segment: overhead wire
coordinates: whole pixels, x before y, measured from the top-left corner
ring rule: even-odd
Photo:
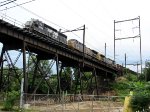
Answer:
[[[62,4],[71,10],[73,11],[71,12],[73,12],[77,15],[84,20],[86,19],[83,17],[71,8],[63,2],[59,0]],[[98,49],[93,46],[93,45],[88,42],[85,42],[91,45],[89,46],[91,46],[98,51],[100,51]],[[95,27],[96,26],[91,23],[92,27],[93,25],[95,29],[97,30],[97,28]],[[104,35],[105,33],[101,31]],[[96,38],[95,40],[97,41]],[[100,30],[98,30],[98,31],[99,31]]]
[[[2,17],[2,19],[5,19],[9,21],[10,22],[11,22],[16,25],[16,24],[20,26],[24,26],[24,22],[23,24],[22,22],[15,19],[1,12],[0,13]]]
[[[30,2],[34,1],[36,0],[33,0],[19,4],[15,3],[17,5],[10,7],[9,7],[6,9],[0,10],[1,11],[6,10],[19,6],[25,10],[40,18],[53,24],[64,29],[67,29],[63,27],[48,20],[44,18],[33,12],[21,6],[22,5],[23,5]],[[73,34],[79,38],[80,38],[78,35],[72,32]]]
[[[47,20],[44,18],[29,10],[21,6],[22,5],[36,0],[31,0],[31,1],[20,4],[14,3],[18,5],[8,8],[6,9],[8,9],[19,6],[29,12],[33,14],[34,15],[38,16],[40,18],[45,20],[49,22],[62,28],[62,27],[48,20]],[[79,36],[75,34],[76,36],[80,38]],[[99,51],[98,48],[97,50]],[[5,8],[4,10],[6,10]],[[63,29],[65,29],[64,27]]]
[[[51,21],[44,18],[45,17],[40,16],[34,12],[22,6],[23,5],[34,1],[36,0],[31,0],[20,4],[18,4],[14,2],[14,4],[17,4],[15,6],[9,7],[6,9],[4,9],[0,10],[1,11],[7,10],[13,8],[20,6],[19,7],[34,15],[50,23],[61,28],[65,30],[67,30],[67,29]],[[78,35],[73,32],[72,32],[76,37],[80,38]]]
[[[130,52],[132,52],[132,54],[137,54],[135,51],[135,47],[130,47]],[[128,50],[123,47],[122,48],[122,50],[125,51],[126,54],[130,54],[131,55]],[[122,43],[121,42],[123,41],[120,40],[120,45],[118,46],[120,46],[124,45],[122,46],[126,45],[124,43],[126,42]],[[123,29],[123,33],[121,36],[126,34],[126,32],[124,32],[125,29]],[[133,56],[133,55],[129,58],[131,58],[130,61],[132,59],[133,60],[132,58]],[[133,44],[131,45],[137,45],[135,44],[137,43]],[[130,28],[131,30],[133,29],[131,28]],[[120,28],[121,26],[122,26],[121,24]],[[133,25],[132,26],[133,28]],[[122,29],[123,28],[121,28],[121,29]],[[128,29],[126,29],[126,30],[127,30]],[[133,33],[133,32],[132,31],[132,33]],[[129,44],[129,41],[128,42]],[[134,49],[133,50],[133,48],[134,48]],[[136,51],[137,51],[137,50],[136,49]],[[120,58],[121,58],[121,57],[120,56]],[[134,61],[135,61],[136,60],[134,60]]]
[[[67,5],[63,2],[63,4],[73,11],[75,13],[80,17],[83,19],[86,19],[84,18],[79,14]],[[88,44],[93,47],[93,49],[97,50],[97,51],[102,53],[103,50],[98,49],[94,46],[88,42],[85,43]],[[110,54],[109,56],[107,52],[107,56],[111,57],[112,59],[112,56]],[[93,16],[96,16],[97,20],[99,18],[95,15]],[[97,31],[97,27],[96,29],[94,24],[94,27]],[[101,31],[104,35],[105,33]],[[96,38],[95,40],[97,41]],[[61,0],[61,2],[62,2],[62,1]],[[89,9],[88,8],[88,10],[89,10]],[[92,14],[93,14],[93,13],[92,12]],[[98,29],[98,31],[99,31],[99,30]],[[89,35],[89,34],[88,33],[88,35]],[[107,37],[108,37],[108,36],[107,35]],[[110,36],[109,35],[109,37],[110,37]]]
[[[6,3],[5,3],[1,5],[0,6],[1,7],[7,5],[16,1],[17,0],[7,0]],[[8,1],[8,2],[7,3],[7,1]]]
[[[14,8],[20,6],[21,6],[28,3],[35,1],[36,0],[31,0],[20,4],[18,4],[14,2],[12,3],[16,4],[16,5],[9,7],[6,8],[1,10],[0,11],[2,11]]]
[[[10,0],[7,0],[0,2],[0,4],[3,3],[7,2],[8,1],[12,1]]]
[[[88,20],[75,11],[69,6],[61,0],[58,1],[60,2],[66,7],[70,10],[75,14],[81,18],[82,19],[87,21]],[[103,33],[104,35],[108,35],[108,34],[102,31],[103,30],[98,30],[98,29],[94,24],[89,21],[87,22],[90,23],[93,27],[93,28],[99,32]],[[110,37],[111,36],[109,36],[109,37]]]
[[[19,5],[19,7],[34,15],[46,21],[52,23],[50,24],[54,24],[54,25],[59,27],[63,29],[67,29],[63,27],[49,20],[48,20],[41,16],[30,10],[26,8],[21,5]],[[14,2],[17,6],[18,4]],[[34,1],[36,0],[32,0],[30,1]]]

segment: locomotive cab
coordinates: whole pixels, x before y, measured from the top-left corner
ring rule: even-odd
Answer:
[[[30,29],[33,23],[33,21],[27,21],[25,24],[25,29]]]

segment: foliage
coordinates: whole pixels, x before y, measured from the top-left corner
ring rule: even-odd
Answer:
[[[142,80],[140,80],[139,81],[140,77],[137,78],[137,76],[132,74],[127,74],[127,75],[123,77],[117,78],[116,82],[112,84],[112,89],[114,89],[118,95],[124,96],[125,95],[129,95],[129,91],[133,90],[133,96],[131,100],[131,106],[134,112],[137,111],[143,111],[144,109],[144,112],[149,112],[150,110],[148,110],[150,105],[150,82],[145,82],[144,80],[146,79]],[[141,78],[142,79],[144,75],[141,75]]]
[[[143,78],[147,81],[150,81],[150,62],[146,62],[145,65],[146,63],[144,70],[143,71],[145,78]]]
[[[19,80],[21,81],[21,75],[18,74],[21,74],[22,72],[22,70],[16,67],[15,66],[15,70],[11,68],[5,67],[3,69],[3,91],[9,91],[16,90],[16,91],[20,89],[20,85]],[[17,76],[18,75],[18,78]]]
[[[150,104],[150,84],[149,83],[141,82],[139,83],[138,83],[136,88],[134,90],[134,94],[131,100],[131,105],[134,111],[138,111],[136,110],[140,111],[143,111],[144,109],[144,112],[149,112],[149,109],[148,111]]]
[[[3,105],[3,109],[1,110],[5,110],[8,111],[13,110],[13,106],[15,105],[15,101],[18,100],[19,94],[19,92],[17,91],[10,91],[12,92],[8,92],[6,95],[6,98]]]
[[[135,94],[134,95],[131,100],[131,106],[134,111],[143,111],[144,109],[144,112],[149,112],[148,109],[149,109],[150,101],[150,94],[148,93],[146,93],[141,91]]]
[[[48,60],[40,60],[37,64],[37,60],[36,56],[30,56],[29,60],[27,65],[28,65],[27,69],[28,79],[28,83],[29,87],[28,88],[28,92],[31,92],[32,93],[34,89],[38,86],[39,86],[36,91],[36,93],[42,93],[46,94],[47,92],[52,93],[53,93],[53,90],[48,86],[47,82],[50,83],[50,78],[52,74],[51,66],[51,62]],[[36,75],[36,79],[33,78],[34,75]]]
[[[66,91],[70,92],[70,91],[72,84],[72,72],[70,67],[65,67],[61,75],[61,81],[60,79],[61,85],[61,89],[62,91]]]
[[[130,73],[126,75],[126,79],[129,81],[137,81],[138,79],[136,75],[132,74],[130,74]]]
[[[116,94],[120,96],[124,96],[128,94],[130,89],[130,84],[126,82],[119,82],[117,83],[113,83],[111,87],[112,87],[112,89],[116,91]]]
[[[139,81],[145,81],[145,75],[144,74],[140,74],[138,78]]]

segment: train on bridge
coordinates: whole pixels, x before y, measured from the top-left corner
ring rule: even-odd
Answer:
[[[64,46],[68,45],[67,46],[72,49],[77,50],[82,53],[83,53],[83,49],[84,49],[84,53],[90,58],[95,58],[100,61],[104,62],[110,65],[117,67],[118,69],[122,69],[122,66],[118,64],[115,64],[115,61],[109,58],[107,58],[102,54],[92,49],[87,47],[85,44],[83,47],[83,44],[77,40],[75,39],[71,39],[67,41],[67,36],[54,28],[46,24],[41,21],[40,21],[37,19],[31,19],[31,20],[26,22],[25,24],[25,28],[24,29],[29,31],[33,33],[41,36],[42,37],[43,37],[48,40],[52,40],[56,42],[57,42],[63,46]]]

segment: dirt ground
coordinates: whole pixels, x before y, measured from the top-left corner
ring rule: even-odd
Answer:
[[[104,101],[85,101],[83,102],[76,102],[70,103],[72,102],[68,103],[56,104],[50,105],[51,104],[42,105],[30,105],[28,108],[28,110],[39,112],[122,112],[123,108],[123,103],[121,102],[112,102],[108,101],[110,102]]]

